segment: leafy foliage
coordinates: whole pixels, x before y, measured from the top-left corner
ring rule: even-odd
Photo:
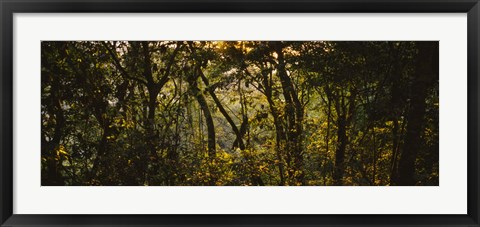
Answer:
[[[42,41],[42,185],[269,185],[438,185],[439,172],[438,161],[439,139],[438,42],[409,42],[239,41],[96,41],[62,42]]]

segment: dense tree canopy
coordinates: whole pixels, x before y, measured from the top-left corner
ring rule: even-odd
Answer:
[[[41,112],[42,133],[42,185],[317,185],[439,185],[439,145],[438,42],[386,42],[280,41],[89,41],[67,42],[46,41],[41,44],[42,77]]]

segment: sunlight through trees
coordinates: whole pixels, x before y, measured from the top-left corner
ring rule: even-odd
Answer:
[[[212,186],[217,185],[252,186],[409,185],[439,185],[439,139],[438,42],[376,41],[340,42],[328,41],[45,41],[41,45],[42,78],[41,111],[42,133],[42,185],[103,185]]]

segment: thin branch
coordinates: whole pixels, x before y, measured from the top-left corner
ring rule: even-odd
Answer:
[[[157,83],[160,88],[167,82],[170,75],[171,66],[173,65],[175,58],[179,50],[181,45],[178,44],[174,50],[174,51],[170,57],[169,62],[167,66],[166,70],[163,77],[162,77],[158,83]]]
[[[126,78],[134,80],[141,83],[145,85],[147,84],[145,81],[135,77],[130,76],[124,68],[122,67],[120,62],[117,56],[116,55],[105,42],[101,42],[102,44],[107,50],[109,54],[114,61],[115,65],[117,68]]]

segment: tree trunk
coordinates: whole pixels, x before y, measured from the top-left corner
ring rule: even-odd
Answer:
[[[438,67],[438,42],[418,42],[418,52],[415,75],[411,91],[412,92],[410,104],[410,109],[407,118],[407,129],[403,151],[400,158],[399,165],[399,174],[398,185],[407,186],[415,185],[415,163],[418,151],[424,143],[421,138],[424,125],[425,103],[429,87],[430,87],[437,73]]]
[[[392,185],[396,182],[397,176],[397,161],[399,142],[399,134],[398,132],[399,128],[398,119],[395,117],[393,120],[393,124],[392,135],[393,139],[392,154],[390,166],[390,185]]]
[[[401,65],[401,54],[397,47],[397,49],[395,52],[395,57],[392,62],[393,66],[393,70],[391,73],[392,77],[390,85],[391,95],[390,99],[391,113],[393,123],[392,134],[392,154],[390,164],[390,185],[394,185],[397,180],[398,176],[398,155],[399,151],[401,134],[400,132],[399,119],[404,111],[401,106],[402,106],[401,87],[399,84],[402,78],[402,73],[405,67]],[[395,48],[392,43],[391,48]],[[403,119],[402,125],[405,121]]]
[[[338,142],[336,151],[335,156],[335,166],[333,179],[334,181],[334,185],[343,185],[343,177],[345,168],[344,165],[345,151],[347,142],[346,129],[346,118],[344,114],[342,114],[338,116],[337,140]]]
[[[303,168],[303,146],[302,142],[303,126],[303,107],[298,99],[298,95],[290,78],[285,68],[285,61],[283,51],[283,46],[282,42],[275,42],[274,47],[278,57],[278,66],[277,64],[278,73],[282,86],[286,104],[285,107],[285,112],[287,119],[287,146],[291,149],[287,152],[291,153],[293,158],[292,169],[288,171],[289,180],[290,180],[292,184],[299,185],[305,185],[304,171]]]
[[[273,100],[273,94],[271,84],[267,74],[262,74],[263,79],[263,85],[265,89],[265,96],[267,100],[271,114],[273,118],[275,129],[276,147],[277,165],[279,170],[279,174],[280,180],[279,185],[281,186],[285,185],[285,181],[284,160],[283,155],[286,144],[286,140],[285,131]],[[287,159],[287,163],[290,161]]]
[[[210,111],[206,100],[202,93],[197,84],[196,77],[189,77],[188,82],[190,86],[190,90],[197,101],[202,111],[204,116],[207,129],[207,153],[209,160],[211,166],[216,156],[216,146],[215,129],[212,116]],[[209,185],[213,186],[216,182],[215,178],[211,176],[209,180]]]
[[[142,41],[143,65],[143,75],[147,82],[146,85],[148,92],[148,109],[146,129],[146,142],[148,150],[148,160],[151,164],[152,167],[147,169],[147,178],[146,176],[147,183],[151,185],[157,184],[160,182],[153,182],[153,175],[157,174],[159,170],[158,164],[159,158],[157,152],[157,148],[156,144],[157,140],[157,136],[155,130],[155,115],[157,104],[157,97],[160,91],[160,86],[155,82],[153,78],[151,57],[148,42]]]
[[[327,99],[327,107],[328,105],[327,112],[327,128],[325,138],[326,150],[325,154],[323,158],[322,164],[322,168],[323,174],[322,172],[323,180],[323,185],[326,186],[326,182],[327,174],[325,170],[325,165],[328,160],[327,160],[328,158],[327,157],[329,153],[329,148],[330,130],[331,112],[331,101],[328,97]]]
[[[245,147],[241,133],[236,125],[233,120],[226,111],[225,109],[216,95],[212,87],[210,87],[209,81],[203,73],[201,69],[197,71],[199,71],[200,76],[202,79],[207,88],[207,90],[222,114],[230,125],[232,129],[236,136],[236,140],[237,144],[234,143],[234,146],[238,144],[238,147],[242,150],[246,149],[245,148]]]
[[[215,158],[216,152],[216,145],[215,130],[212,116],[210,111],[206,100],[201,91],[198,87],[195,75],[194,77],[190,77],[188,78],[188,82],[190,86],[191,91],[193,95],[196,99],[204,115],[205,121],[207,128],[207,137],[208,135],[207,144],[207,152],[210,159],[212,160]]]

